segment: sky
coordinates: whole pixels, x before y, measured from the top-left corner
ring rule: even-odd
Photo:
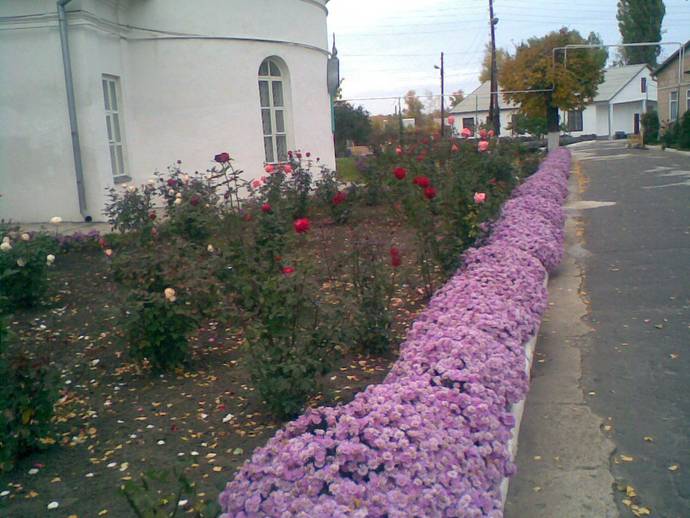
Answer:
[[[440,52],[445,52],[446,95],[461,88],[467,95],[479,85],[478,76],[480,72],[484,46],[489,41],[488,0],[331,0],[328,4],[329,42],[335,32],[340,66],[343,97],[363,106],[373,114],[392,114],[398,98],[412,88],[423,99],[426,93],[440,94],[440,75],[433,65],[440,65]],[[540,36],[564,26],[578,30],[584,37],[592,31],[599,33],[607,45],[621,42],[616,19],[616,0],[494,0],[494,11],[499,20],[496,30],[497,45],[513,52],[516,45],[532,36]],[[690,2],[686,0],[665,0],[666,14],[662,28],[662,41],[687,41],[690,37]],[[661,60],[678,47],[663,47]],[[396,97],[396,99],[363,100],[363,98]]]

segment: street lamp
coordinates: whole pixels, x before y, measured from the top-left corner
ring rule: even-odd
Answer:
[[[445,53],[441,52],[441,63],[440,68],[438,65],[434,65],[434,69],[440,70],[441,86],[441,137],[443,138],[445,135],[445,124],[444,101],[444,54]]]

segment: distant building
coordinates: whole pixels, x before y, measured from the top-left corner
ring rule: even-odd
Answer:
[[[561,123],[565,125],[565,133],[575,136],[595,134],[599,137],[613,138],[617,132],[623,132],[627,134],[639,134],[642,114],[656,108],[657,100],[657,87],[650,68],[645,64],[640,64],[607,68],[604,72],[604,81],[598,86],[598,90],[593,102],[587,105],[584,110],[561,111],[560,116]]]
[[[106,188],[126,182],[143,183],[155,172],[181,158],[184,169],[206,171],[215,153],[227,151],[250,178],[263,175],[263,164],[286,161],[288,149],[307,149],[325,165],[335,166],[327,75],[327,0],[74,0],[67,4],[66,14],[84,182],[78,182],[70,126],[56,0],[0,0],[0,193],[0,218],[24,222],[41,222],[60,215],[65,221],[102,220]]]
[[[486,81],[476,89],[465,97],[462,101],[453,107],[448,111],[448,115],[454,116],[455,120],[453,126],[456,132],[461,132],[463,128],[468,128],[474,132],[475,129],[486,123],[489,115],[489,111],[491,88],[490,81]],[[518,112],[518,106],[506,100],[499,93],[499,100],[501,127],[501,136],[511,135],[511,131],[509,127],[512,120],[512,116]]]
[[[607,68],[604,72],[604,80],[598,87],[598,91],[592,103],[588,104],[584,110],[561,111],[560,120],[565,128],[565,132],[574,136],[595,134],[599,137],[613,138],[616,132],[639,133],[641,114],[656,108],[657,96],[656,82],[652,76],[651,70],[646,64]],[[455,128],[459,133],[464,128],[475,128],[486,123],[489,114],[490,82],[486,81],[450,110],[449,114],[455,116]],[[519,112],[519,106],[505,100],[503,95],[499,95],[501,127],[501,135],[511,135],[511,124],[513,116]]]
[[[678,120],[686,111],[690,110],[690,39],[682,48],[675,52],[658,67],[653,73],[658,83],[658,108],[659,118],[662,123]],[[682,63],[679,76],[679,64],[682,58]]]

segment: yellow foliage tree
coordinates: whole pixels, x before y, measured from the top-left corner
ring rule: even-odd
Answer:
[[[530,117],[549,117],[552,121],[557,108],[565,110],[581,109],[593,99],[603,78],[603,71],[608,55],[606,51],[601,49],[570,49],[567,53],[567,65],[564,61],[564,51],[557,51],[554,66],[553,49],[571,44],[597,44],[602,40],[592,32],[588,38],[583,38],[578,31],[563,28],[539,38],[531,38],[517,48],[515,55],[504,60],[499,78],[501,89],[505,91],[546,90],[541,92],[507,93],[504,97],[518,105],[522,113]],[[553,86],[553,91],[548,91]]]

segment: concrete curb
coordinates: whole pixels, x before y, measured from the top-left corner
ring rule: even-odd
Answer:
[[[514,417],[515,421],[515,425],[512,431],[512,436],[508,443],[508,447],[514,463],[517,457],[519,433],[522,419],[524,412],[527,396],[522,400],[511,407],[511,413]],[[525,370],[527,375],[531,380],[531,370],[534,358],[534,354],[540,329],[537,329],[534,336],[524,345],[525,349],[526,359]],[[509,490],[510,477],[505,477],[502,482],[500,488],[503,508],[505,506]],[[544,282],[544,287],[548,286],[549,276],[547,272]]]
[[[672,153],[679,154],[685,156],[690,156],[690,151],[688,151],[680,150],[668,147],[664,148],[663,148],[659,145],[649,145],[648,143],[647,147],[653,150],[663,152],[668,151]]]

